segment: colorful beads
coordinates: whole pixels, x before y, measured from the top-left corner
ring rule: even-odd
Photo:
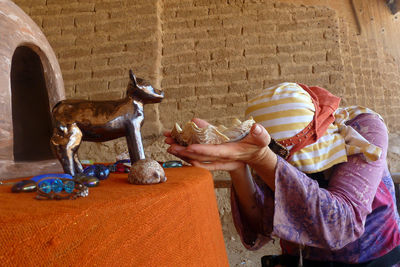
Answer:
[[[64,185],[62,181],[58,179],[55,179],[52,183],[52,188],[53,192],[58,193],[62,191],[64,187]]]
[[[99,180],[103,180],[107,179],[110,173],[110,171],[106,166],[99,164],[94,164],[96,165],[91,165],[85,168],[83,172],[84,175],[87,176],[92,176],[98,178]]]
[[[40,190],[47,194],[51,192],[52,191],[52,187],[49,181],[44,181],[40,183],[39,186],[39,190]]]
[[[182,167],[183,165],[181,161],[166,161],[168,162],[164,162],[162,165],[163,168],[171,168]]]
[[[66,181],[64,184],[64,190],[68,193],[72,193],[75,187],[75,182],[73,181]]]
[[[61,179],[50,179],[48,180],[44,180],[40,182],[39,181],[38,189],[44,193],[48,194],[52,192],[57,193],[61,193],[63,190],[68,193],[74,192],[73,191],[75,187],[75,182],[72,180],[68,180],[63,182]]]

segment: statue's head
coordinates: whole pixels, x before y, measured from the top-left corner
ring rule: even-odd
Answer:
[[[136,77],[132,71],[131,69],[129,72],[130,79],[127,90],[127,94],[128,96],[136,99],[144,103],[144,104],[151,103],[157,103],[161,102],[164,97],[164,92],[161,91],[153,88],[150,84],[150,83],[140,78],[136,78]]]

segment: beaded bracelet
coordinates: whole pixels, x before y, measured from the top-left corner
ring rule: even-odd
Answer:
[[[56,199],[54,200],[69,199],[75,199],[79,197],[84,197],[88,196],[89,192],[89,188],[79,181],[65,178],[53,177],[47,177],[37,181],[37,194],[36,199],[41,200],[49,200]]]

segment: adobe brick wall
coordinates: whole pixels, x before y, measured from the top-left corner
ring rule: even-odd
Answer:
[[[259,0],[96,0],[79,1],[75,0],[15,0],[17,4],[40,26],[55,51],[60,63],[68,98],[103,99],[119,98],[124,94],[130,67],[140,77],[144,78],[165,91],[166,99],[160,105],[148,105],[145,110],[146,117],[143,132],[146,154],[158,160],[165,160],[173,158],[166,153],[161,132],[165,129],[170,129],[175,122],[183,123],[195,116],[217,123],[228,124],[229,120],[235,117],[242,119],[247,100],[264,88],[283,81],[292,81],[321,86],[342,97],[342,105],[365,105],[379,112],[385,119],[392,134],[400,131],[400,121],[396,117],[400,112],[400,63],[385,51],[381,43],[362,34],[358,35],[344,18],[338,16],[337,12],[330,8]],[[260,255],[277,250],[274,246],[267,247],[262,252],[250,253],[241,247],[230,220],[226,191],[217,190],[226,242],[232,267],[244,262],[249,266],[257,266]],[[80,157],[97,161],[115,161],[115,155],[126,151],[125,139],[102,143],[84,143],[80,150]],[[227,174],[216,173],[219,178]]]
[[[164,129],[170,129],[175,122],[182,123],[196,116],[218,123],[228,124],[231,118],[237,117],[242,119],[246,101],[266,87],[282,81],[293,81],[322,86],[343,98],[342,103],[346,105],[359,104],[369,106],[382,114],[392,132],[400,129],[400,122],[394,118],[400,111],[400,95],[396,92],[400,87],[399,63],[394,61],[375,40],[365,40],[362,35],[349,32],[347,22],[338,17],[334,10],[324,7],[310,7],[272,1],[216,0],[167,1],[155,0],[114,0],[100,1],[55,0],[39,1],[17,0],[17,4],[26,11],[43,30],[57,55],[62,71],[68,98],[106,99],[119,98],[124,94],[130,67],[140,76],[147,79],[165,91],[166,97],[162,104],[147,106],[143,134],[149,153],[165,159],[170,157],[159,153],[160,143],[153,149],[154,142]],[[84,144],[80,150],[80,157],[104,161],[114,161],[116,153],[125,151],[125,140],[118,140],[101,144]]]

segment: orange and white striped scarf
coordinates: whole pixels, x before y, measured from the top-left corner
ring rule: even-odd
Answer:
[[[351,127],[344,124],[348,121],[363,113],[369,113],[378,114],[367,108],[356,106],[341,108],[332,111],[334,116],[334,122],[329,125],[324,133],[313,143],[307,145],[292,154],[287,161],[305,173],[313,173],[325,170],[339,163],[347,161],[347,156],[355,154],[362,153],[366,161],[374,161],[380,158],[381,152],[380,148],[372,144]],[[294,83],[284,83],[265,89],[261,94],[249,101],[246,113],[246,117],[252,116],[256,122],[264,126],[271,136],[278,142],[294,136],[307,127],[314,119],[316,108],[309,93],[298,84]],[[294,146],[286,146],[289,150]]]

